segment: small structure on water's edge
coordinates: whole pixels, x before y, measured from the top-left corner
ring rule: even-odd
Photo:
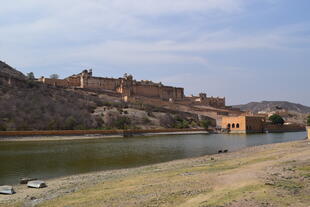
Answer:
[[[307,126],[307,131],[308,139],[310,139],[310,126]]]
[[[222,129],[227,129],[227,132],[232,133],[263,133],[264,131],[264,123],[266,122],[266,118],[261,116],[240,116],[234,117],[224,116],[222,119]]]
[[[289,124],[287,123],[283,125],[275,124],[274,124],[267,122],[266,117],[262,115],[244,115],[240,116],[234,116],[236,117],[224,116],[222,119],[222,129],[228,133],[239,133],[244,134],[251,133],[280,132],[288,132],[305,131],[305,127],[301,125],[295,124]],[[310,136],[309,132],[310,128],[308,131],[308,137]]]

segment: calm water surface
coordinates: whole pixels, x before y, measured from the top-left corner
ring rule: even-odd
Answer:
[[[293,133],[257,134],[249,135],[226,135],[222,134],[206,135],[177,135],[146,137],[142,137],[107,139],[63,141],[23,142],[0,142],[0,185],[9,184],[17,184],[20,177],[34,177],[43,179],[88,172],[93,171],[114,169],[127,168],[180,159],[185,158],[196,157],[204,155],[217,153],[221,149],[226,149],[233,151],[249,146],[292,141],[297,140],[303,140],[306,136],[306,132],[295,132]]]

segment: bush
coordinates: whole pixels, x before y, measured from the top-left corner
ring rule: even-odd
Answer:
[[[142,122],[145,124],[150,124],[151,122],[151,120],[147,117],[143,117]]]
[[[178,120],[175,125],[175,128],[180,129],[189,128],[189,122],[186,120],[181,120],[183,121]]]
[[[29,72],[31,73],[27,73],[27,75],[26,75],[28,80],[35,80],[35,76],[33,72]]]
[[[57,74],[51,74],[50,77],[52,79],[59,79],[59,75]]]
[[[200,122],[200,126],[207,130],[209,127],[210,125],[211,127],[211,123],[212,124],[210,120],[201,120]]]
[[[0,123],[0,131],[6,131],[6,125],[4,123]]]
[[[307,121],[307,126],[310,126],[310,116],[309,114]]]
[[[64,127],[66,130],[72,130],[76,127],[77,123],[76,119],[72,116],[69,117],[65,120]]]
[[[121,117],[117,119],[114,124],[117,129],[128,129],[131,123],[130,119],[127,117]]]
[[[269,120],[274,124],[279,125],[283,125],[285,121],[284,120],[281,116],[277,114],[273,114],[273,115],[269,117]]]

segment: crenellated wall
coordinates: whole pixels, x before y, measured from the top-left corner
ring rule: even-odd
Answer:
[[[45,84],[56,86],[65,87],[69,87],[69,83],[68,81],[64,79],[65,80],[61,79],[53,79],[42,77],[38,79],[40,80],[39,81]]]
[[[226,104],[225,97],[224,98],[214,97],[207,97],[207,101],[206,99],[207,105],[209,105],[215,107],[222,108],[220,107],[225,107]]]
[[[116,91],[120,84],[120,80],[118,79],[106,78],[94,77],[91,77],[87,78],[82,78],[81,81],[83,82],[82,87],[82,88],[86,88],[95,89],[101,88],[105,90]]]
[[[193,96],[187,97],[184,99],[184,103],[187,102],[193,104],[197,103],[200,104],[211,106],[217,108],[222,108],[226,107],[226,101],[224,96],[224,98],[216,97],[208,97],[207,94],[203,93],[200,93],[199,96]]]
[[[197,101],[203,104],[208,105],[215,107],[225,107],[225,98],[221,98],[207,97],[206,94],[202,94],[198,97],[192,97],[188,98],[184,96],[184,88],[181,88],[169,86],[165,86],[161,83],[155,83],[151,81],[138,81],[134,80],[132,76],[125,74],[124,77],[116,79],[114,78],[94,77],[92,74],[92,70],[85,70],[80,73],[76,75],[73,75],[65,79],[50,79],[42,77],[39,81],[47,84],[55,86],[72,87],[90,89],[100,89],[110,91],[121,94],[129,100],[128,97],[140,96],[143,97],[156,98],[167,101],[184,101],[184,103],[190,102],[191,103],[197,103]]]

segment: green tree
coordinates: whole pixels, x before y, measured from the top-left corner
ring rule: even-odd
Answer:
[[[307,125],[310,126],[310,116],[309,114],[307,121]]]
[[[175,125],[174,127],[178,129],[180,129],[189,128],[189,122],[186,120],[178,120]]]
[[[27,73],[27,78],[30,80],[35,80],[35,76],[33,72],[29,72],[31,73]]]
[[[73,130],[77,124],[78,124],[76,120],[73,116],[70,116],[65,120],[64,127],[66,130]]]
[[[131,124],[131,120],[127,117],[121,117],[117,119],[114,123],[115,127],[118,129],[127,129],[129,128]]]
[[[200,122],[200,126],[206,129],[210,128],[208,127],[211,126],[211,124],[212,124],[210,120],[201,120]]]
[[[281,116],[277,114],[273,114],[273,115],[269,117],[269,119],[273,124],[282,125],[283,125],[285,121],[284,120]]]
[[[0,131],[6,131],[7,129],[6,125],[5,124],[0,122]]]
[[[59,75],[57,74],[51,74],[50,77],[52,79],[59,79]]]

